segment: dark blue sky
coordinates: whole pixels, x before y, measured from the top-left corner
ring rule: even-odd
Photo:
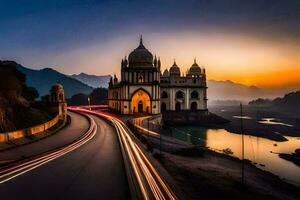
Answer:
[[[130,35],[135,38],[140,34],[156,33],[171,34],[186,31],[199,31],[210,28],[221,32],[226,31],[267,40],[277,40],[286,39],[299,42],[300,35],[300,0],[159,0],[150,1],[146,0],[111,1],[83,0],[0,0],[0,59],[15,59],[27,65],[40,65],[47,66],[55,64],[62,65],[66,62],[48,62],[52,59],[58,59],[57,54],[63,53],[96,44],[103,42]],[[68,65],[63,71],[72,73],[72,68]]]

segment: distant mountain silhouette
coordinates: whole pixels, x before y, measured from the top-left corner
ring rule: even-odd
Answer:
[[[58,82],[64,86],[66,97],[69,98],[75,94],[81,93],[85,94],[89,94],[92,92],[93,88],[71,77],[61,73],[55,70],[50,68],[46,68],[39,70],[35,70],[27,68],[19,64],[17,64],[17,69],[22,72],[26,75],[26,84],[37,89],[41,97],[42,96],[48,94],[50,89],[52,85]]]
[[[210,104],[235,104],[240,101],[248,102],[256,98],[274,98],[284,94],[284,92],[276,90],[270,90],[259,88],[255,86],[248,86],[241,84],[235,83],[229,80],[225,81],[207,80],[208,90],[208,98]],[[103,87],[107,88],[111,76],[109,75],[99,76],[95,75],[91,75],[83,73],[77,74],[70,76],[86,84],[95,88],[98,87]]]
[[[111,77],[110,75],[102,75],[100,76],[87,74],[85,73],[81,73],[77,75],[75,74],[74,73],[71,77],[76,79],[94,88],[98,88],[100,87],[104,88],[108,88],[108,84]]]
[[[274,98],[278,96],[280,96],[284,94],[282,91],[265,89],[254,86],[248,86],[230,81],[229,80],[225,81],[208,80],[207,82],[208,88],[208,95],[209,103],[224,101],[233,100],[244,101],[249,101],[258,98]]]
[[[272,100],[271,99],[267,99],[259,98],[255,100],[249,102],[249,105],[256,106],[268,106],[279,108],[291,108],[293,109],[298,108],[299,110],[300,100],[300,91],[295,91],[297,92],[292,92],[287,94],[282,97],[278,97]]]
[[[27,83],[28,85],[36,88],[41,96],[48,94],[49,89],[54,83],[58,82],[64,85],[66,93],[67,98],[69,98],[75,94],[81,93],[86,94],[90,94],[94,88],[102,87],[107,88],[111,75],[104,75],[100,76],[82,73],[69,76],[61,73],[50,68],[46,68],[39,70],[34,70],[26,68],[21,65],[17,64],[20,71],[24,73],[27,77]],[[229,80],[225,81],[207,80],[208,90],[208,94],[209,104],[222,104],[223,101],[226,104],[236,104],[237,101],[242,101],[246,102],[250,101],[254,99],[263,98],[267,98],[272,99],[295,90],[289,90],[284,88],[280,89],[267,89],[261,88],[254,86],[248,86],[230,81]]]

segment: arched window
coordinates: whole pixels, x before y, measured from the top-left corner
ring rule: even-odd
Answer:
[[[191,94],[191,98],[194,99],[195,99],[199,98],[199,93],[197,91],[193,91]]]
[[[179,99],[183,99],[184,97],[184,93],[182,91],[178,91],[176,94],[176,98]]]
[[[168,95],[166,91],[163,91],[161,95],[161,98],[168,98]]]
[[[176,102],[175,106],[175,110],[178,111],[182,110],[181,109],[181,103],[180,102]]]
[[[163,102],[161,105],[161,110],[162,112],[166,111],[166,103]]]
[[[144,81],[143,75],[140,75],[138,79],[139,84],[140,83],[143,83]]]
[[[197,102],[192,102],[191,105],[191,109],[192,111],[196,111],[197,109]]]

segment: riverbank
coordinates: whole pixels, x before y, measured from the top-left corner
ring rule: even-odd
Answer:
[[[284,136],[300,137],[300,120],[298,112],[293,113],[289,112],[285,112],[282,110],[275,111],[267,108],[259,108],[248,106],[243,106],[243,133],[249,135],[261,137],[276,141],[285,141],[287,140]],[[230,123],[222,125],[223,126],[218,128],[223,128],[230,132],[233,132],[239,134],[241,133],[241,127],[240,110],[239,106],[228,106],[223,107],[219,106],[219,107],[210,108],[210,111],[222,117],[231,121]],[[257,123],[264,118],[274,118],[283,124],[269,124]]]
[[[190,154],[185,148],[184,153],[179,151],[175,153],[164,153],[164,155],[161,159],[161,162],[166,169],[174,179],[179,188],[181,188],[186,200],[187,199],[225,199],[275,199],[288,199],[292,200],[299,199],[300,188],[285,182],[276,176],[272,174],[257,168],[249,162],[245,162],[245,187],[241,183],[241,162],[239,159],[205,149],[197,152],[193,149]]]
[[[294,153],[291,154],[281,153],[279,155],[280,158],[293,162],[295,164],[300,167],[300,149],[296,149]]]
[[[242,163],[238,158],[229,156],[221,153],[215,152],[207,148],[196,148],[190,143],[181,141],[179,146],[175,141],[178,139],[167,136],[167,133],[161,136],[161,146],[158,138],[154,137],[150,134],[145,133],[134,128],[134,132],[139,136],[146,145],[148,150],[152,151],[155,156],[158,156],[160,161],[168,172],[175,180],[177,186],[182,189],[181,193],[188,199],[215,199],[219,198],[226,199],[292,199],[299,199],[297,195],[299,194],[300,188],[290,184],[281,179],[277,176],[261,169],[247,161],[245,165],[245,182],[246,188],[241,185],[241,169]],[[163,151],[163,157],[159,156],[159,147]],[[147,128],[144,123],[137,123]],[[258,166],[263,166],[260,162]],[[273,144],[271,146],[275,148]]]

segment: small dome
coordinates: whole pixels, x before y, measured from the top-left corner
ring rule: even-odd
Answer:
[[[142,37],[141,37],[139,46],[133,51],[130,53],[128,58],[129,60],[129,66],[152,66],[153,62],[153,57],[152,53],[148,51],[149,50],[145,48],[143,44]]]
[[[169,76],[169,72],[168,69],[165,69],[162,76],[164,77],[168,77]]]
[[[169,72],[170,76],[174,75],[175,76],[180,76],[180,69],[177,65],[175,61],[174,62],[174,63],[172,67],[171,67]]]
[[[51,91],[56,91],[63,90],[64,89],[62,85],[57,83],[58,84],[53,85],[51,89]]]
[[[201,69],[197,63],[196,64],[196,59],[194,59],[194,62],[192,66],[190,67],[189,72],[191,75],[200,75],[201,73]]]

